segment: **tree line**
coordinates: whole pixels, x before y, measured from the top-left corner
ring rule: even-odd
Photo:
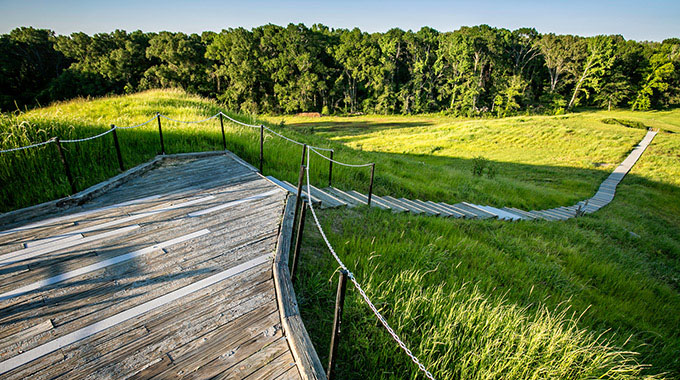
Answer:
[[[425,26],[417,32],[392,29],[383,33],[367,33],[357,29],[334,29],[321,25],[291,24],[285,27],[269,24],[251,29],[235,28],[201,34],[128,32],[119,30],[110,33],[58,35],[49,30],[20,27],[0,36],[0,110],[9,111],[76,97],[128,93],[146,89],[172,87],[215,98],[230,108],[249,113],[294,113],[299,112],[404,114],[438,112],[470,116],[501,116],[522,113],[561,113],[579,106],[611,108],[624,107],[636,110],[660,109],[680,104],[680,39],[674,38],[658,42],[636,42],[617,35],[588,37],[569,35],[541,34],[531,27],[512,30],[480,25],[443,33]]]

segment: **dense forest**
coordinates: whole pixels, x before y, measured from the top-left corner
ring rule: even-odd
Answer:
[[[269,24],[250,30],[239,28],[200,34],[127,32],[120,30],[111,33],[58,35],[49,30],[20,27],[0,37],[0,110],[10,111],[74,97],[126,93],[152,88],[173,87],[218,99],[232,109],[250,113],[294,113],[298,112],[407,114],[436,112],[472,116],[501,116],[522,113],[562,113],[577,106],[624,107],[639,110],[666,108],[680,104],[680,39],[674,38],[659,42],[628,41],[618,35],[587,37],[538,33],[535,29],[523,28],[512,31],[481,25],[444,33],[425,27],[416,32],[392,29],[384,33],[366,33],[359,30],[331,29],[322,25],[290,25],[283,27]]]

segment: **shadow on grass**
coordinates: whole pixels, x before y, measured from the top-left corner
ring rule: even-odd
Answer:
[[[399,129],[428,127],[436,124],[430,121],[387,121],[383,122],[377,121],[358,121],[354,120],[340,121],[324,121],[323,118],[313,123],[306,123],[302,122],[296,123],[286,123],[285,126],[292,129],[301,134],[318,133],[331,133],[352,136],[379,131]]]

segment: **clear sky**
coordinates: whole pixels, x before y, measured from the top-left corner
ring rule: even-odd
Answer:
[[[106,1],[90,0],[12,1],[0,0],[0,33],[6,33],[18,26],[30,26],[51,29],[62,35],[81,30],[89,34],[112,31],[116,29],[152,31],[166,30],[199,33],[206,30],[219,31],[226,28],[242,26],[248,28],[269,23],[284,25],[301,22],[309,26],[317,22],[335,28],[359,28],[368,32],[385,31],[393,27],[416,30],[423,26],[429,26],[441,31],[451,31],[463,26],[484,24],[511,29],[526,26],[533,27],[542,33],[575,34],[586,36],[601,34],[622,34],[626,39],[659,41],[671,37],[680,37],[680,0],[643,0],[597,1],[572,0],[568,1],[535,0],[513,1],[509,0],[447,1],[428,0],[358,1],[277,1],[271,0],[241,1],[113,0]]]

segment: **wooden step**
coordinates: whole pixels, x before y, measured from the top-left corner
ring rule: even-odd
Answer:
[[[451,217],[452,215],[449,211],[443,208],[438,206],[436,203],[429,201],[423,201],[419,199],[412,200],[425,208],[426,207],[430,210],[438,212],[440,216],[445,217]]]
[[[478,215],[477,214],[462,208],[457,207],[454,205],[452,205],[442,202],[440,204],[448,209],[453,210],[451,211],[457,212],[463,214],[465,218],[472,219],[477,219]]]
[[[545,215],[553,217],[556,220],[565,220],[569,218],[565,215],[561,213],[553,211],[552,209],[548,209],[544,210],[541,210],[539,211]]]
[[[313,201],[314,205],[320,205],[322,202],[319,198],[315,197],[313,193],[311,196],[312,203]],[[290,183],[286,181],[281,181],[293,189],[292,193],[296,195],[297,193],[297,187]],[[307,198],[307,190],[306,192],[307,187],[305,183],[302,188],[302,196],[303,198]]]
[[[576,207],[572,206],[568,206],[570,207],[560,207],[559,209],[564,212],[571,218],[575,217],[576,215]]]
[[[400,201],[408,206],[412,209],[416,209],[428,215],[439,215],[439,213],[435,211],[433,211],[428,208],[424,207],[413,201],[405,198],[399,198]]]
[[[297,195],[297,188],[288,182],[279,180],[272,176],[265,177],[280,187],[294,195]],[[321,204],[321,201],[312,196],[312,200],[315,205]],[[303,200],[307,198],[306,190],[305,192],[303,188],[302,195]]]
[[[414,208],[408,204],[403,202],[400,200],[387,195],[386,196],[382,196],[382,198],[388,201],[393,204],[395,204],[401,207],[407,211],[408,212],[416,214],[424,213],[424,210],[422,210],[418,208]]]
[[[311,186],[312,196],[321,200],[321,208],[329,208],[346,207],[347,203],[340,199],[322,190],[315,187],[316,186]]]
[[[548,214],[543,211],[545,210],[532,210],[531,213],[537,215],[543,219],[550,221],[562,220],[562,219],[552,214]]]
[[[495,218],[498,216],[496,215],[491,213],[483,210],[479,208],[475,205],[465,202],[460,203],[453,205],[459,208],[464,209],[477,215],[478,218],[483,219]]]
[[[391,207],[373,195],[372,194],[371,201],[371,207],[376,207],[385,210],[391,210]],[[348,191],[349,194],[356,197],[361,199],[368,204],[368,196],[353,190],[352,191]]]
[[[558,207],[559,208],[556,208],[545,210],[544,211],[550,212],[554,214],[568,219],[569,218],[573,217],[573,215],[571,215],[566,211]]]
[[[519,220],[524,218],[520,215],[500,209],[490,206],[478,206],[481,208],[491,213],[498,215],[498,218],[504,220],[509,220],[514,221]]]
[[[465,217],[464,216],[464,214],[452,210],[438,203],[437,203],[430,201],[426,201],[425,203],[436,209],[441,211],[441,215],[444,215],[448,217],[459,218]]]
[[[520,215],[525,219],[531,220],[536,219],[538,218],[528,212],[514,208],[508,207],[504,207],[501,209],[515,214]]]
[[[435,215],[449,216],[448,215],[448,213],[442,213],[442,211],[435,207],[433,207],[427,203],[423,201],[418,199],[413,199],[415,200],[410,200],[413,202],[420,206],[420,207],[430,211],[436,213]]]
[[[402,205],[391,201],[385,197],[381,197],[379,196],[373,195],[373,199],[378,199],[391,208],[393,212],[397,213],[402,212],[409,212],[409,209],[408,209]]]
[[[362,205],[366,205],[367,203],[344,191],[334,187],[330,187],[332,188],[327,188],[327,191],[333,195],[341,199],[347,203],[350,207],[354,207]]]

